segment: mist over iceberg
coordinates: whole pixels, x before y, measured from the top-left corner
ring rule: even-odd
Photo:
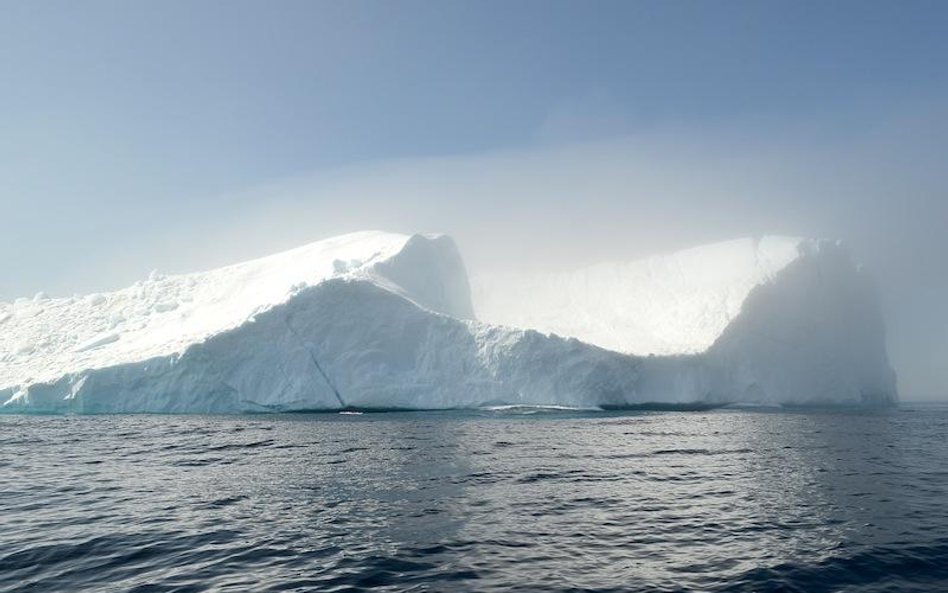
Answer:
[[[782,237],[740,239],[633,262],[612,262],[570,272],[484,276],[470,280],[455,242],[445,235],[405,235],[368,231],[331,238],[271,256],[206,272],[168,276],[153,272],[148,279],[116,292],[52,299],[42,295],[0,305],[0,411],[62,413],[227,413],[370,409],[437,409],[522,405],[604,408],[654,404],[885,405],[897,401],[896,380],[886,355],[884,325],[870,278],[839,242]]]

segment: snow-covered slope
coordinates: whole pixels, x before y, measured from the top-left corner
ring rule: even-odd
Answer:
[[[532,274],[521,271],[473,278],[473,296],[477,318],[491,323],[532,328],[578,339],[617,351],[640,354],[681,354],[701,352],[709,348],[741,310],[743,303],[753,288],[772,279],[777,273],[799,257],[802,251],[819,249],[820,242],[787,237],[766,237],[758,239],[746,238],[693,248],[669,255],[628,262],[604,263],[570,272]]]
[[[649,313],[662,312],[669,328],[647,321],[669,351],[702,354],[634,357],[575,340],[473,321],[467,278],[460,255],[449,237],[364,232],[334,238],[280,254],[208,272],[166,277],[154,274],[146,281],[113,293],[65,299],[37,298],[0,306],[0,410],[11,412],[237,412],[349,408],[443,408],[501,404],[616,406],[654,402],[883,403],[895,397],[894,377],[886,362],[882,327],[871,288],[843,251],[832,244],[768,240],[752,243],[751,258],[739,242],[676,256],[677,277],[668,262],[648,268],[650,276],[639,265],[615,266],[601,277],[618,280],[585,292],[571,287],[575,297],[553,310],[563,321],[622,340],[614,316],[622,301],[615,286],[628,287]],[[511,290],[534,304],[558,303],[546,290],[562,291],[571,281],[530,281]],[[520,324],[531,326],[530,307],[521,307]],[[661,278],[655,288],[642,287],[642,278]],[[631,340],[659,340],[640,331]],[[724,276],[712,274],[708,262],[713,262]],[[600,324],[596,311],[612,314]],[[536,314],[555,317],[538,305]],[[610,289],[609,299],[592,293]],[[640,283],[629,282],[622,274],[629,273]]]
[[[175,353],[218,332],[238,326],[260,311],[286,301],[300,287],[318,282],[338,274],[357,273],[378,261],[390,258],[401,250],[408,238],[403,236],[369,232],[338,237],[268,257],[207,272],[165,277],[154,271],[147,280],[116,292],[51,300],[40,295],[31,300],[19,299],[11,305],[0,303],[0,315],[6,315],[0,335],[0,386],[19,381],[46,381],[70,372]]]

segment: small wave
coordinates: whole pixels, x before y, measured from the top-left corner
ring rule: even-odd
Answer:
[[[211,451],[227,451],[234,450],[253,449],[261,447],[268,447],[276,443],[272,438],[259,441],[246,443],[230,443],[207,447],[206,450]]]
[[[752,453],[752,450],[746,448],[738,449],[729,449],[717,450],[703,449],[681,448],[676,448],[672,449],[664,449],[653,451],[647,455],[718,455],[737,454]]]
[[[527,414],[546,413],[569,412],[599,412],[604,411],[599,407],[584,407],[560,405],[547,405],[512,404],[508,405],[495,405],[476,408],[481,411],[511,414]]]

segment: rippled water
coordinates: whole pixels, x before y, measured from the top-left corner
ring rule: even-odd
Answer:
[[[948,407],[905,407],[889,411],[730,411],[605,414],[485,412],[217,417],[137,416],[83,417],[0,417],[0,591],[494,591],[925,591],[948,590]]]

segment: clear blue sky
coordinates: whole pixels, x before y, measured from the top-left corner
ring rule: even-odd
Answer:
[[[606,250],[636,238],[662,248],[760,231],[843,237],[878,271],[888,309],[894,357],[913,394],[948,396],[948,371],[932,370],[948,358],[948,313],[908,316],[905,310],[929,310],[948,296],[948,272],[931,261],[948,252],[945,146],[948,142],[948,1],[607,1],[270,1],[210,0],[96,1],[0,0],[0,300],[44,290],[57,294],[115,286],[144,275],[155,265],[186,270],[366,225],[454,232],[474,261],[490,262],[490,249],[478,260],[479,237],[490,236],[507,249],[517,232],[490,221],[499,208],[514,208],[511,227],[529,220],[560,230],[580,219]],[[382,184],[351,187],[342,204],[315,190],[290,203],[243,191],[290,177],[377,167],[381,163],[409,163]],[[285,215],[270,227],[230,225],[247,231],[241,239],[217,237],[212,222],[252,210],[258,220],[279,209]],[[575,162],[556,150],[592,142],[613,147],[578,151]],[[575,178],[547,185],[552,170],[576,170]],[[397,197],[412,192],[419,199],[398,213]],[[552,232],[535,240],[550,251],[557,242]],[[550,211],[569,213],[558,223]]]

